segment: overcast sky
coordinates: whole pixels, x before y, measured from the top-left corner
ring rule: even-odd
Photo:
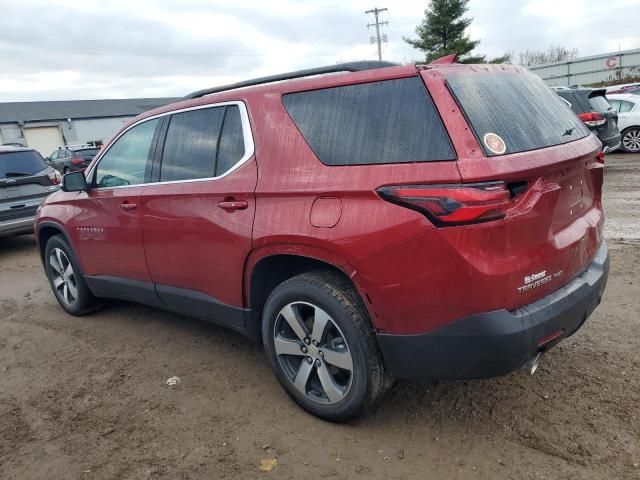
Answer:
[[[366,25],[374,19],[363,12],[375,6],[390,9],[383,16],[390,24],[383,29],[389,40],[383,49],[383,59],[404,62],[420,59],[422,55],[401,40],[403,36],[412,37],[423,16],[428,1],[410,0],[294,1],[282,0],[0,0],[0,101],[13,101],[178,96],[206,87],[257,76],[351,60],[376,59],[376,48],[368,42],[373,30],[368,31]],[[581,56],[640,47],[640,0],[471,0],[469,15],[474,18],[468,34],[482,42],[476,52],[496,57],[508,50],[542,49],[552,44],[578,48]]]

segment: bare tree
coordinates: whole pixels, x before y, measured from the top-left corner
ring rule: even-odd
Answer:
[[[578,54],[578,49],[576,48],[569,49],[559,45],[552,45],[545,50],[525,50],[518,53],[517,60],[517,64],[524,66],[541,65],[541,64],[562,62],[576,58]]]

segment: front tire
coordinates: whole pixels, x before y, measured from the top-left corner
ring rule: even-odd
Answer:
[[[636,153],[640,152],[640,127],[632,127],[627,129],[622,133],[621,146],[624,151],[631,153]]]
[[[284,282],[274,289],[267,301],[263,312],[262,335],[267,357],[278,380],[292,399],[310,413],[326,420],[339,422],[350,420],[373,408],[388,387],[389,382],[366,310],[353,286],[338,274],[331,272],[314,272],[296,276]]]
[[[73,315],[80,316],[90,312],[100,305],[89,289],[83,277],[74,253],[65,239],[60,235],[55,235],[48,240],[45,249],[44,261],[46,273],[53,292],[56,298],[65,311]]]

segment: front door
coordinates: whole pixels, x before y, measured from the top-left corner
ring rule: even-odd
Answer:
[[[110,146],[91,173],[88,182],[90,189],[86,192],[80,192],[76,200],[77,212],[75,219],[75,236],[85,275],[98,278],[98,282],[125,283],[129,280],[147,283],[153,291],[145,260],[140,215],[141,210],[140,195],[145,183],[150,179],[150,170],[155,144],[155,133],[158,128],[160,120],[154,119],[139,124],[125,132],[118,140]]]
[[[146,257],[151,278],[156,284],[156,291],[164,303],[174,309],[230,324],[241,324],[243,264],[251,248],[251,237],[255,208],[254,192],[257,181],[257,169],[253,155],[253,144],[245,106],[240,101],[175,113],[169,118],[163,149],[159,145],[152,177],[158,182],[146,186],[142,195],[142,220]]]

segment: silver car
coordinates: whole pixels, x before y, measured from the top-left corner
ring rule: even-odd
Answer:
[[[60,173],[45,163],[41,155],[33,149],[7,146],[0,146],[0,237],[10,236],[33,232],[34,220],[37,208],[45,197],[57,190],[61,179]]]

